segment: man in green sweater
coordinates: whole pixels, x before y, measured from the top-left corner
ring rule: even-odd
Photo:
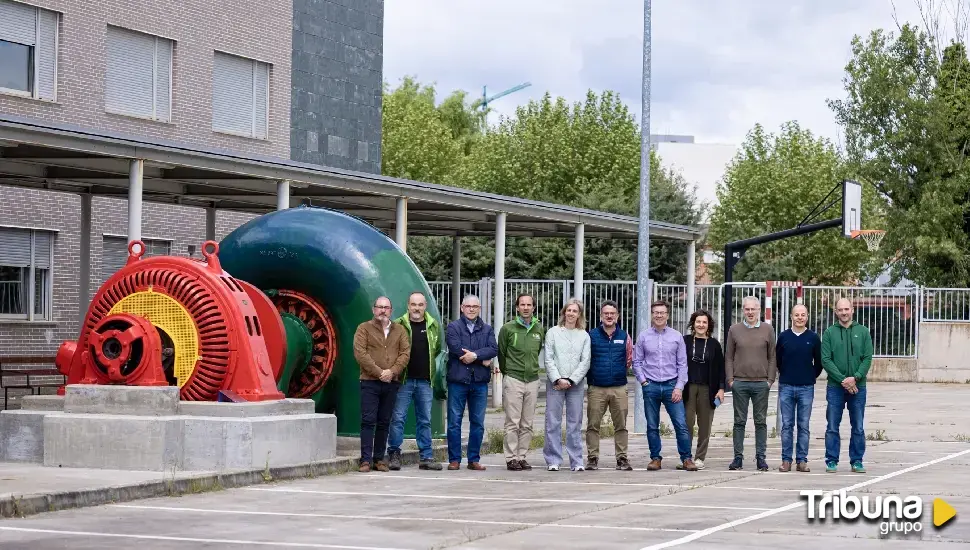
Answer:
[[[533,469],[525,458],[530,448],[533,432],[533,426],[539,386],[539,357],[545,342],[545,330],[539,321],[533,317],[535,302],[531,295],[522,294],[517,297],[516,305],[518,314],[515,319],[502,326],[497,337],[499,369],[503,377],[502,391],[505,426],[504,451],[508,470],[517,471]]]
[[[864,414],[866,399],[866,376],[871,366],[873,355],[873,345],[869,329],[853,320],[854,309],[850,300],[843,298],[836,303],[837,323],[828,328],[822,335],[821,356],[823,367],[827,374],[827,427],[825,437],[825,450],[826,472],[836,473],[840,452],[840,425],[844,410],[848,408],[851,430],[849,453],[851,470],[856,473],[866,473],[862,462],[865,449]]]

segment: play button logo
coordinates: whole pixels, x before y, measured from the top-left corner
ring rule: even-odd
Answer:
[[[936,498],[933,503],[933,523],[937,528],[941,527],[957,515],[953,507],[942,499]]]

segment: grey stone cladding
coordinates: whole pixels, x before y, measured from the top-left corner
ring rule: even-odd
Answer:
[[[231,3],[203,0],[28,0],[28,4],[61,13],[57,69],[57,98],[55,102],[35,100],[0,93],[0,113],[135,136],[168,140],[210,148],[289,158],[291,34],[293,24],[291,0],[235,0]],[[108,24],[175,40],[172,85],[172,122],[162,122],[105,112],[106,37]],[[269,133],[266,140],[224,134],[212,131],[212,74],[215,49],[271,63],[270,80]]]
[[[293,0],[291,125],[290,142],[292,160],[370,173],[380,173],[381,115],[382,89],[384,0]]]

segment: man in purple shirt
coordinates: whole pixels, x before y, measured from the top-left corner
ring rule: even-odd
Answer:
[[[692,460],[690,437],[687,426],[685,409],[682,398],[682,392],[687,379],[687,365],[686,346],[682,334],[667,325],[669,307],[663,300],[651,303],[652,325],[639,335],[634,351],[633,366],[634,373],[642,388],[647,424],[647,435],[651,458],[647,470],[659,470],[661,466],[661,439],[659,433],[660,405],[663,404],[672,422],[676,435],[678,452],[684,469],[692,472],[698,469]]]

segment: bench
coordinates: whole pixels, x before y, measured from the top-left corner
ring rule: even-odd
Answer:
[[[33,396],[36,388],[38,395],[42,387],[60,387],[66,383],[67,378],[54,367],[40,368],[23,368],[40,365],[53,365],[56,357],[50,356],[0,356],[0,385],[4,390],[4,409],[9,409],[9,389],[28,389]],[[11,383],[7,383],[10,378],[16,379]],[[59,381],[49,379],[55,376]]]

